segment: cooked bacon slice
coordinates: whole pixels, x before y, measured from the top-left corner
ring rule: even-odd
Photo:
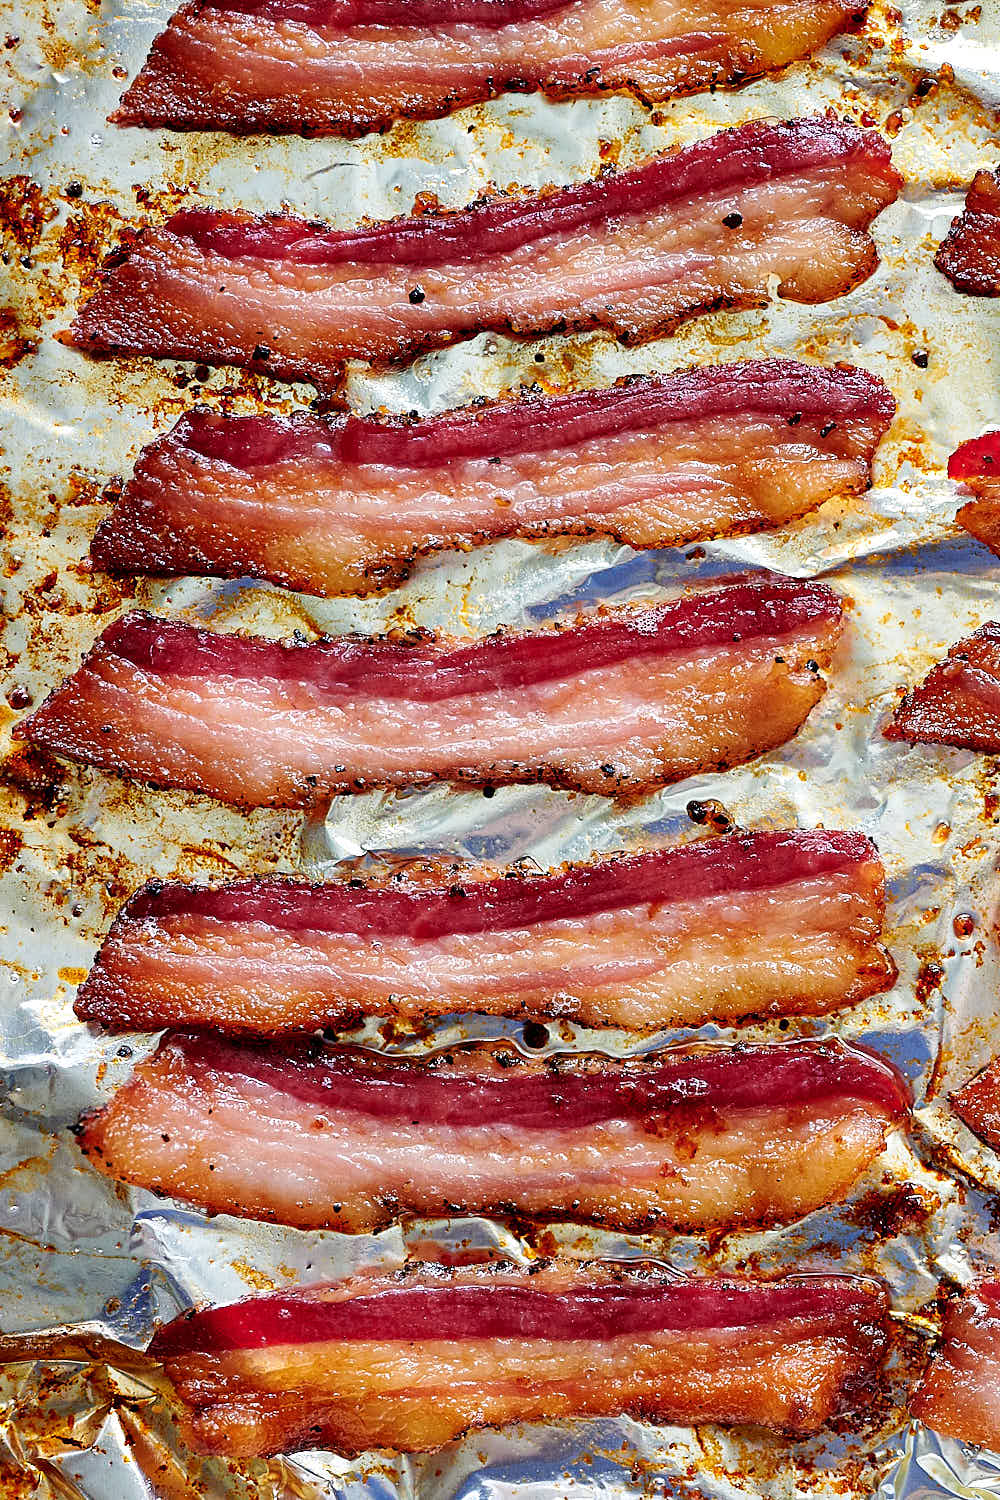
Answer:
[[[884,732],[888,739],[941,744],[991,753],[1000,753],[1000,623],[990,621],[973,634],[951,648],[946,659],[934,667],[920,686],[906,694]]]
[[[861,492],[870,482],[872,456],[896,409],[884,383],[864,372],[769,359],[628,379],[608,389],[506,401],[410,423],[295,415],[291,417],[225,417],[195,410],[140,454],[136,472],[91,545],[95,563],[112,571],[259,577],[319,595],[382,589],[405,578],[414,556],[444,546],[463,546],[508,535],[605,534],[636,547],[659,546],[781,525],[837,494]]]
[[[77,1015],[114,1027],[206,1026],[233,1034],[272,1034],[349,1026],[365,1015],[428,1017],[468,1009],[509,1016],[569,1016],[589,1024],[642,1029],[767,1013],[826,1013],[893,986],[896,968],[879,942],[884,916],[884,871],[874,845],[861,834],[821,830],[751,832],[606,859],[544,876],[413,883],[311,885],[280,877],[234,882],[214,889],[177,883],[146,885],[121,910],[77,999]]]
[[[274,1220],[307,1229],[374,1233],[402,1214],[506,1213],[595,1222],[635,1230],[657,1226],[691,1230],[788,1221],[844,1196],[908,1112],[907,1088],[893,1067],[872,1052],[834,1042],[675,1052],[624,1063],[597,1056],[530,1063],[509,1050],[473,1049],[430,1060],[386,1059],[348,1049],[249,1047],[198,1034],[174,1033],[102,1110],[83,1121],[79,1143],[95,1165],[110,1176],[223,1212]]]
[[[243,1457],[321,1446],[352,1456],[371,1448],[431,1451],[471,1428],[568,1417],[625,1414],[666,1423],[753,1423],[800,1435],[816,1431],[836,1415],[862,1409],[874,1396],[888,1345],[886,1288],[882,1282],[852,1276],[802,1276],[766,1282],[735,1278],[686,1279],[659,1265],[539,1262],[529,1270],[493,1264],[454,1269],[415,1263],[392,1275],[359,1275],[344,1282],[264,1295],[176,1319],[156,1334],[149,1353],[163,1365],[185,1407],[186,1435],[199,1450]]]
[[[943,1343],[931,1363],[910,1407],[911,1414],[942,1435],[1000,1450],[1000,1282],[983,1282],[947,1307],[943,1327]]]
[[[981,171],[976,174],[966,198],[965,209],[954,221],[935,258],[935,265],[950,280],[957,290],[970,294],[994,297],[1000,295],[1000,172]]]
[[[324,0],[194,0],[172,19],[112,118],[117,124],[252,132],[356,135],[389,127],[399,117],[432,118],[510,90],[540,90],[555,98],[625,89],[649,102],[743,80],[809,55],[864,11],[864,0],[650,0],[537,0],[533,3],[403,3],[362,5]]]
[[[995,1151],[1000,1151],[1000,1056],[960,1089],[950,1094],[950,1103],[953,1111],[969,1129]]]
[[[161,785],[200,790],[241,805],[306,806],[334,792],[447,780],[477,784],[536,782],[619,796],[744,761],[791,738],[825,690],[818,663],[828,661],[843,625],[841,599],[822,584],[769,577],[745,580],[670,603],[584,614],[570,627],[495,635],[472,643],[334,638],[299,645],[217,633],[135,612],[109,626],[77,671],[16,730],[18,736],[78,760]]]
[[[963,443],[949,458],[948,475],[972,492],[975,498],[960,508],[955,520],[970,534],[1000,557],[1000,432],[992,431]]]
[[[78,315],[69,336],[78,346],[95,352],[145,354],[251,366],[282,378],[332,385],[349,357],[384,363],[491,328],[521,334],[601,326],[630,341],[661,335],[701,310],[766,304],[772,276],[781,295],[803,302],[821,302],[840,295],[872,273],[878,260],[867,226],[897,194],[901,182],[881,136],[829,118],[751,122],[624,172],[615,172],[543,195],[498,197],[458,212],[403,218],[343,233],[288,217],[189,209],[142,233],[108,262],[103,284]]]

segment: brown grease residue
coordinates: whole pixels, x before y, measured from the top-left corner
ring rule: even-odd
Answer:
[[[46,224],[55,217],[56,209],[46,196],[41,187],[24,174],[16,174],[0,181],[0,230],[8,251],[13,247],[21,256],[29,254],[44,232]]]
[[[0,310],[0,367],[11,369],[27,356],[36,352],[38,345],[37,340],[28,336],[21,324],[15,309],[3,306]]]

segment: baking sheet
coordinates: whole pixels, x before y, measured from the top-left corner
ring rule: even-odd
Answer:
[[[892,745],[879,735],[901,684],[916,681],[953,641],[1000,611],[996,560],[953,526],[957,498],[943,465],[956,443],[1000,422],[1000,305],[957,296],[930,261],[975,169],[1000,160],[1000,5],[876,5],[864,30],[771,81],[647,110],[624,97],[557,104],[518,95],[358,142],[248,139],[116,130],[103,121],[170,11],[162,4],[46,0],[7,20],[8,114],[0,334],[4,518],[4,748],[0,801],[0,1071],[0,1353],[0,1471],[11,1492],[102,1500],[151,1495],[356,1497],[393,1500],[532,1494],[911,1497],[1000,1494],[1000,1462],[904,1422],[905,1391],[935,1330],[938,1281],[963,1284],[1000,1263],[994,1228],[1000,1161],[949,1114],[946,1095],[998,1049],[995,845],[1000,789],[996,763],[964,752]],[[859,826],[878,840],[891,885],[888,940],[902,972],[897,988],[827,1022],[755,1025],[741,1034],[762,1037],[835,1030],[884,1049],[913,1081],[918,1107],[911,1141],[897,1137],[847,1202],[786,1229],[711,1242],[450,1220],[352,1238],[205,1216],[106,1181],[84,1164],[66,1127],[125,1077],[150,1037],[101,1038],[72,1019],[71,999],[116,908],[149,875],[218,878],[244,871],[298,870],[330,876],[430,853],[546,866],[599,851],[703,833],[686,812],[691,800],[713,801],[740,826]],[[409,583],[383,599],[320,601],[253,584],[114,582],[81,566],[109,476],[127,472],[140,447],[198,399],[235,410],[288,409],[314,395],[243,373],[137,360],[92,362],[56,340],[123,223],[152,222],[182,202],[290,209],[343,226],[408,210],[418,191],[457,207],[487,188],[567,182],[756,115],[788,116],[831,107],[886,130],[908,186],[875,226],[883,264],[872,280],[835,304],[712,315],[642,349],[624,350],[601,334],[512,342],[491,333],[386,374],[351,367],[343,396],[357,411],[434,411],[524,385],[604,385],[624,373],[771,353],[861,364],[887,380],[900,405],[867,497],[833,503],[779,534],[642,554],[608,543],[505,543],[421,562]],[[227,629],[377,630],[405,622],[471,635],[501,624],[547,619],[589,601],[656,597],[738,569],[763,567],[827,579],[849,599],[850,620],[825,699],[793,742],[746,769],[692,779],[629,808],[540,788],[499,788],[492,798],[445,789],[339,798],[323,817],[262,809],[245,816],[188,793],[148,792],[8,746],[9,725],[70,669],[116,611],[135,602]],[[891,1281],[900,1337],[885,1401],[851,1429],[803,1443],[612,1421],[480,1433],[439,1456],[349,1463],[321,1453],[240,1466],[196,1459],[179,1448],[164,1398],[140,1356],[155,1321],[193,1302],[219,1301],[449,1247],[490,1249],[520,1259],[548,1251],[652,1256],[684,1270],[801,1268],[875,1271]],[[514,1023],[464,1017],[422,1034],[365,1032],[370,1044],[417,1051],[469,1036],[522,1036]],[[560,1025],[548,1027],[548,1050],[598,1043],[620,1053],[665,1042]]]

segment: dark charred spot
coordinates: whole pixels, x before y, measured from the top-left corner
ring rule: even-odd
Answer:
[[[426,294],[421,287],[416,286],[410,290],[408,297],[409,302],[414,305],[420,305],[425,299]]]
[[[741,227],[743,223],[743,215],[738,211],[734,211],[724,216],[723,223],[727,228],[735,229]]]
[[[802,420],[803,414],[801,411],[790,414],[787,420],[789,426],[797,426]]]
[[[929,362],[929,352],[925,349],[918,349],[913,352],[911,356],[911,360],[914,365],[921,369],[927,369]]]
[[[524,1024],[522,1032],[522,1038],[525,1046],[532,1049],[540,1049],[547,1045],[550,1039],[548,1028],[540,1022],[534,1021],[529,1021]]]
[[[823,426],[820,431],[820,435],[823,439],[827,437],[836,430],[837,424],[831,421]]]

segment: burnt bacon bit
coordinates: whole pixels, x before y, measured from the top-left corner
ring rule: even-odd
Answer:
[[[941,1342],[910,1405],[910,1413],[937,1432],[964,1442],[1000,1449],[1000,1282],[982,1282],[950,1303],[945,1312]]]
[[[773,0],[755,8],[726,0],[537,0],[533,3],[492,3],[488,0],[407,0],[363,6],[334,0],[202,0],[184,7],[155,41],[149,57],[112,118],[119,124],[252,132],[356,135],[390,126],[398,117],[433,118],[505,92],[541,91],[554,98],[628,90],[647,102],[744,81],[807,55],[850,24],[858,7],[845,0]]]
[[[695,773],[739,764],[791,739],[826,689],[807,661],[828,663],[843,627],[841,598],[823,584],[764,575],[662,604],[590,611],[568,626],[498,634],[475,641],[328,638],[303,645],[214,632],[136,612],[110,625],[75,674],[14,730],[16,736],[77,760],[162,786],[199,790],[243,806],[310,806],[334,792],[419,784],[442,779],[471,785],[540,782],[591,792],[610,790],[600,767],[612,762],[629,793],[647,790]],[[787,662],[774,663],[778,646]]]
[[[351,1457],[374,1447],[409,1452],[432,1451],[472,1427],[569,1417],[629,1414],[657,1422],[752,1424],[797,1434],[815,1432],[835,1416],[860,1411],[876,1396],[888,1347],[888,1297],[884,1283],[855,1276],[791,1276],[766,1282],[740,1278],[681,1278],[662,1266],[549,1261],[525,1270],[500,1264],[453,1268],[415,1262],[396,1275],[360,1275],[344,1282],[263,1295],[177,1319],[155,1335],[149,1354],[161,1361],[183,1404],[185,1434],[196,1449],[241,1458],[318,1445]]]
[[[1000,557],[1000,432],[992,431],[964,443],[949,457],[948,472],[950,478],[961,484],[975,496],[958,510],[955,521],[970,534]]]
[[[981,171],[977,173],[967,195],[964,210],[953,222],[947,236],[935,256],[935,265],[960,292],[989,297],[1000,296],[1000,170],[993,172]]]
[[[90,548],[95,564],[115,572],[255,576],[317,595],[385,589],[406,575],[414,556],[445,546],[465,546],[509,535],[605,534],[636,547],[660,546],[781,525],[837,494],[857,493],[868,484],[875,450],[896,409],[885,384],[862,370],[816,367],[778,359],[741,362],[623,380],[611,388],[509,399],[415,421],[313,417],[224,417],[206,410],[191,412],[141,453],[134,474]],[[790,406],[800,413],[793,444],[784,431]]]
[[[326,388],[339,382],[345,360],[360,357],[381,365],[491,329],[518,334],[603,327],[630,343],[660,335],[692,315],[719,306],[763,305],[777,276],[779,295],[810,303],[836,298],[872,273],[878,260],[867,226],[897,195],[901,181],[882,137],[846,123],[821,117],[784,122],[752,121],[624,172],[616,172],[540,195],[496,197],[461,211],[411,216],[348,232],[314,230],[301,219],[188,209],[140,235],[76,318],[70,336],[80,348],[247,365],[266,328],[271,347],[269,374]],[[739,198],[750,254],[734,255],[719,232],[718,197]],[[434,293],[415,306],[407,295],[417,271]]]
[[[1000,1151],[1000,1058],[996,1058],[981,1072],[950,1096],[951,1109],[974,1134],[995,1151]]]
[[[1000,753],[1000,623],[988,622],[983,627],[951,648],[946,659],[933,668],[921,685],[907,693],[883,732],[888,739],[953,746],[993,754]]]
[[[450,898],[452,879],[315,885],[279,877],[251,879],[210,888],[175,883],[144,887],[121,909],[77,998],[77,1015],[113,1028],[207,1026],[231,1034],[267,1035],[341,1027],[365,1015],[421,1020],[470,1008],[493,1014],[539,1018],[569,1015],[586,1024],[649,1030],[666,1025],[791,1013],[824,1014],[892,987],[896,968],[880,942],[885,908],[884,871],[874,845],[860,834],[818,829],[736,834],[612,858],[532,878],[516,871],[465,881],[463,900]]]
[[[596,1223],[636,1231],[658,1226],[690,1231],[790,1221],[843,1197],[909,1112],[908,1088],[890,1065],[874,1054],[838,1041],[667,1053],[626,1063],[583,1055],[554,1068],[477,1048],[418,1062],[305,1044],[279,1049],[232,1045],[212,1036],[170,1034],[106,1107],[87,1118],[79,1137],[82,1150],[109,1176],[218,1211],[316,1229],[367,1233],[381,1230],[402,1212],[421,1215],[504,1213]],[[211,1181],[204,1174],[207,1153],[216,1161]]]

